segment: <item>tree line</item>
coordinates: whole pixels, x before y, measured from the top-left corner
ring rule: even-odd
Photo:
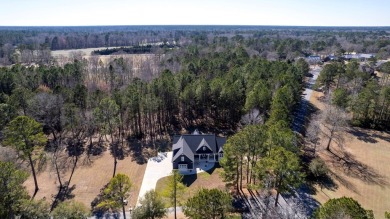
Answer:
[[[185,47],[192,44],[214,47],[214,48],[223,47],[230,44],[240,44],[251,50],[250,54],[256,54],[267,59],[292,60],[296,58],[313,54],[327,55],[332,54],[340,55],[346,52],[371,53],[376,53],[378,58],[383,59],[390,57],[390,42],[385,28],[332,28],[326,28],[310,29],[295,27],[218,27],[195,26],[191,27],[182,26],[160,27],[83,27],[77,28],[71,27],[35,28],[11,28],[0,30],[0,64],[6,65],[18,63],[42,62],[46,64],[50,55],[50,51],[57,50],[108,47],[121,47],[142,45],[146,43],[163,43],[176,44]]]
[[[110,49],[100,50],[95,50],[91,53],[94,55],[110,55],[114,53],[118,53],[135,54],[140,54],[151,53],[152,46],[150,45],[146,45],[148,46],[135,46],[127,48],[123,47]]]
[[[379,66],[379,74],[372,74],[364,71],[356,61],[352,61],[346,64],[337,62],[326,65],[321,72],[317,82],[318,82],[317,87],[321,87],[329,97],[332,104],[345,111],[352,113],[352,124],[358,126],[380,129],[388,129],[390,122],[390,89],[389,82],[390,64],[387,62]]]

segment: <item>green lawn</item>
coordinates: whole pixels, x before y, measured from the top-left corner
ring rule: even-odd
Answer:
[[[200,188],[209,188],[207,189],[217,188],[223,190],[225,189],[225,184],[220,176],[221,171],[222,173],[222,168],[215,168],[208,172],[200,173],[196,175],[183,176],[183,183],[186,187],[183,193],[178,195],[178,206],[185,202],[188,198],[192,197]],[[160,193],[165,190],[168,182],[168,176],[160,179],[157,183],[156,188],[156,192]],[[169,198],[163,198],[166,207],[172,207],[169,202]]]

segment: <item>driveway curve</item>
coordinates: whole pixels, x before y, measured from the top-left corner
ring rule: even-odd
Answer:
[[[137,201],[137,202],[136,206],[140,206],[139,205],[140,198],[142,198],[148,190],[149,191],[155,189],[157,182],[159,179],[170,175],[172,171],[172,162],[171,164],[172,156],[172,152],[167,152],[163,153],[158,153],[158,156],[149,159],[147,165],[142,183]]]

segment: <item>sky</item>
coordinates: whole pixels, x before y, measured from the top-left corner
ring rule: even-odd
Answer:
[[[390,0],[234,0],[115,0],[0,0],[0,26],[77,26],[100,25],[278,25],[301,26],[390,26]]]

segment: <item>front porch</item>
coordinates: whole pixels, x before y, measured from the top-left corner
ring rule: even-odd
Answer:
[[[216,154],[201,154],[199,155],[194,155],[194,161],[197,162],[218,162],[218,155]]]
[[[194,169],[188,169],[180,168],[178,169],[180,173],[180,174],[185,175],[190,175],[199,173],[208,171],[212,169],[214,167],[215,163],[215,162],[196,161],[195,161],[194,164]]]

